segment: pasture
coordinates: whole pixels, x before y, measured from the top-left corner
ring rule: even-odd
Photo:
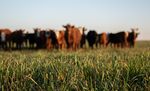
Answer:
[[[125,49],[117,48],[119,49],[111,48],[87,49],[80,49],[73,52],[64,50],[64,51],[55,50],[51,51],[43,50],[33,50],[11,51],[0,51],[0,91],[117,91],[115,90],[122,91],[150,91],[150,41],[138,41],[135,48],[123,48]]]

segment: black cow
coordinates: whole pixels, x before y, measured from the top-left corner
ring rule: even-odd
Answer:
[[[35,28],[34,31],[36,42],[35,40],[36,44],[36,47],[37,49],[46,48],[46,31],[44,30],[39,29],[41,28]]]
[[[134,47],[135,45],[136,38],[138,37],[139,33],[135,32],[138,31],[138,28],[133,29],[135,28],[130,29],[133,31],[129,32],[129,34],[127,40],[129,44],[129,47]]]
[[[98,35],[96,31],[92,30],[88,32],[86,37],[89,45],[89,47],[93,48],[95,43],[97,48]]]
[[[121,31],[123,32],[113,33],[115,34],[111,33],[109,34],[108,37],[108,41],[107,46],[110,42],[112,46],[113,44],[115,48],[117,46],[118,47],[123,47],[121,48],[129,46],[128,45],[127,39],[128,35],[128,32]]]
[[[34,46],[36,43],[36,34],[34,33],[26,33],[25,35],[26,45],[26,47],[29,42],[29,48],[34,49],[36,47]]]
[[[81,33],[82,37],[81,35],[80,47],[83,48],[85,46],[86,42],[86,38],[85,31],[88,30],[84,27],[81,27],[81,30],[79,29]]]
[[[24,38],[24,34],[22,33],[26,30],[19,29],[21,30],[17,30],[13,32],[12,32],[11,36],[11,40],[13,44],[11,47],[14,47],[14,44],[16,44],[16,48],[14,49],[21,49],[23,46]]]

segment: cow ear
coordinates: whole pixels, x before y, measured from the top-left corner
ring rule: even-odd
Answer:
[[[136,33],[136,37],[139,37],[137,36],[141,33]]]
[[[22,32],[25,32],[25,29],[23,29]]]
[[[56,31],[59,33],[61,33],[61,31]]]
[[[83,30],[86,31],[88,30],[84,27]]]
[[[131,30],[134,30],[132,27]]]
[[[134,32],[136,30],[133,28],[131,28],[131,31]]]
[[[74,26],[71,27],[74,28]]]
[[[140,28],[136,28],[136,31],[140,30],[138,29]]]
[[[63,25],[64,28],[67,28],[65,27],[67,26]]]

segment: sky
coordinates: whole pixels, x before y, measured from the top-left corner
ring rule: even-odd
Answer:
[[[64,25],[69,23],[77,26],[84,26],[89,30],[95,30],[99,33],[104,32],[110,32],[114,33],[120,31],[131,31],[131,28],[139,28],[140,36],[139,34],[138,40],[150,40],[150,0],[0,0],[0,28],[9,28],[14,31],[14,30],[22,28],[22,29],[26,29],[28,31],[33,32],[33,28],[40,27],[38,28],[46,29],[50,28],[51,29],[61,29],[63,24]]]

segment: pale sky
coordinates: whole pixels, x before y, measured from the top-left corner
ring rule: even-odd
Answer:
[[[38,27],[45,29],[50,28],[54,29],[58,29],[62,28],[62,25],[69,23],[74,24],[77,26],[85,26],[88,30],[93,29],[100,33],[103,32],[111,32],[126,31],[130,31],[130,28],[138,27],[139,29],[140,34],[138,38],[140,40],[150,40],[150,0],[0,0],[0,28],[9,28],[13,30],[19,29],[21,28],[25,29],[29,31],[34,31],[31,29]]]

